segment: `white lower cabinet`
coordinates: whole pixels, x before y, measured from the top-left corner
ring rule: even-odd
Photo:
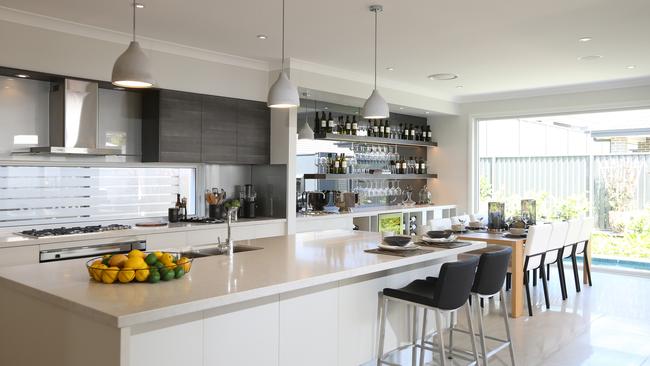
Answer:
[[[153,251],[174,248],[181,248],[187,246],[186,232],[170,232],[172,233],[151,234],[145,236],[147,249],[149,251]]]
[[[129,366],[152,365],[203,365],[203,320],[200,313],[160,321],[132,328],[130,338],[129,351],[130,355],[129,360]]]
[[[257,300],[253,303],[245,304],[243,308],[239,306],[235,309],[222,309],[205,312],[203,345],[205,366],[229,365],[246,366],[256,366],[263,365],[278,366],[278,337],[279,317],[277,296],[269,299]]]
[[[35,264],[39,263],[39,247],[35,245],[31,246],[27,246],[4,248],[0,249],[0,267],[18,265],[31,264]]]
[[[330,366],[338,364],[337,355],[338,339],[338,290],[337,283],[280,295],[280,341],[279,345],[280,351],[280,366]]]

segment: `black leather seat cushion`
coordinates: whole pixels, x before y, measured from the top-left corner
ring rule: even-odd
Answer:
[[[416,280],[410,283],[406,286],[398,289],[386,288],[383,290],[383,294],[387,296],[428,306],[435,307],[436,302],[434,298],[434,291],[436,278],[431,277],[430,281],[428,277],[427,280]]]

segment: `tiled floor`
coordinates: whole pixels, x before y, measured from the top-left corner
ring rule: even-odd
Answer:
[[[562,302],[557,277],[552,277],[549,283],[551,306],[550,310],[545,310],[541,282],[532,291],[535,305],[533,317],[525,316],[511,321],[517,364],[528,366],[544,365],[549,366],[596,365],[611,366],[650,366],[650,278],[627,276],[598,272],[593,272],[593,285],[576,294],[573,282],[568,283],[569,299]],[[487,313],[485,320],[488,334],[494,334],[498,337],[504,337],[503,322],[497,315],[497,303],[493,302],[483,310]],[[508,351],[503,350],[490,360],[490,365],[510,365]],[[407,350],[396,356],[402,365],[411,365],[411,352]],[[470,345],[467,336],[455,336],[454,343],[460,346]],[[468,363],[455,358],[452,365],[463,365]],[[431,354],[427,352],[428,365],[438,365],[431,362]],[[568,269],[568,276],[573,273]]]

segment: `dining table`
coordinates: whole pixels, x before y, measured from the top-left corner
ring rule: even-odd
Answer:
[[[524,250],[526,239],[525,237],[515,237],[505,232],[489,232],[483,230],[479,231],[469,231],[458,234],[458,240],[483,241],[489,244],[508,246],[512,248],[512,254],[510,263],[512,275],[511,284],[511,305],[510,314],[513,319],[524,315],[524,267]],[[587,246],[584,255],[589,259],[587,263],[591,263],[591,246]],[[583,271],[583,283],[588,285],[588,280],[587,271]]]

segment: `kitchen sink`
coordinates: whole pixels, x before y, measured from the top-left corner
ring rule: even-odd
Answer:
[[[221,255],[225,255],[228,253],[217,247],[210,247],[202,248],[198,248],[193,248],[187,251],[182,251],[181,255],[188,258],[198,258],[210,256]],[[264,248],[251,246],[241,245],[235,245],[233,251],[235,253],[254,251],[263,249]]]

